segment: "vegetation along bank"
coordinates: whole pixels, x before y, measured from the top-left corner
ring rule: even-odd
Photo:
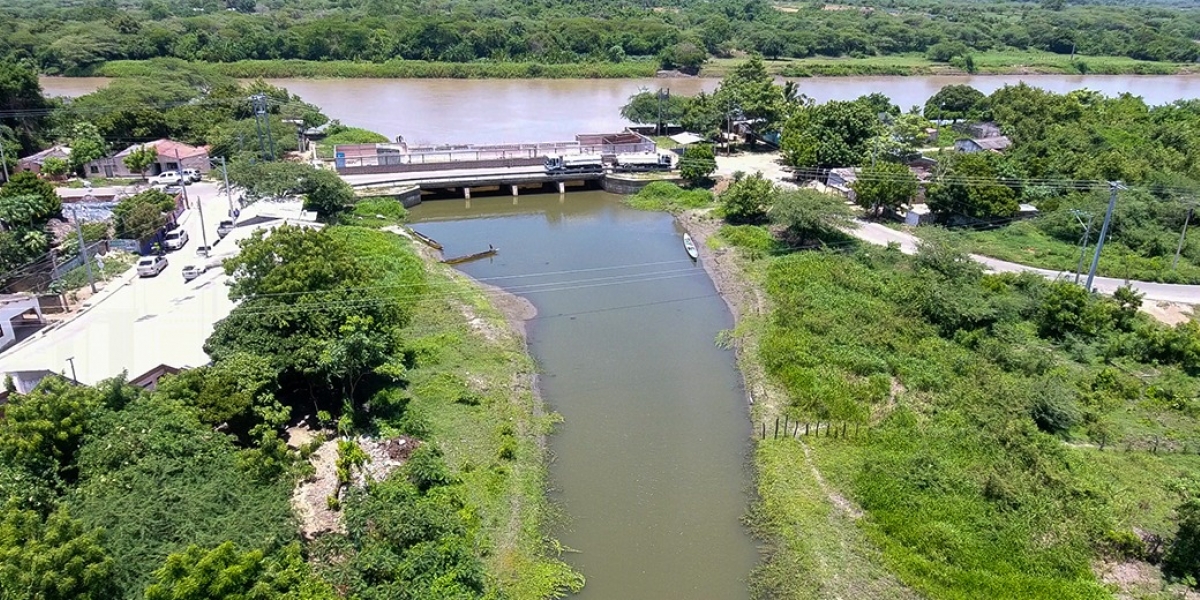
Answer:
[[[546,466],[541,441],[555,417],[543,414],[531,387],[533,363],[484,291],[417,251],[405,237],[380,229],[403,218],[402,209],[367,202],[321,229],[283,226],[253,235],[225,265],[238,305],[205,344],[214,362],[162,380],[152,393],[115,379],[90,388],[48,377],[34,392],[10,396],[0,430],[0,490],[4,497],[0,589],[18,596],[104,599],[248,597],[305,599],[366,598],[552,598],[579,588],[583,579],[558,559],[544,533],[550,514],[544,493]]]
[[[1194,320],[1168,328],[1137,312],[1141,299],[1126,288],[1111,298],[1090,296],[1081,287],[1032,275],[986,275],[948,236],[931,236],[915,256],[854,242],[842,232],[849,214],[818,191],[777,189],[755,177],[745,177],[704,207],[692,192],[678,191],[679,203],[661,202],[667,184],[656,184],[651,205],[634,198],[633,205],[679,209],[685,226],[702,244],[702,260],[737,317],[737,326],[722,339],[738,349],[755,423],[758,500],[747,521],[769,544],[766,561],[750,580],[755,593],[775,598],[1109,598],[1116,592],[1147,598],[1178,593],[1200,574],[1196,547],[1200,459],[1200,413],[1193,408],[1200,391],[1200,326]],[[740,202],[747,197],[767,199],[747,214]]]
[[[0,0],[0,45],[7,60],[28,64],[44,74],[121,74],[141,68],[135,61],[166,58],[210,65],[226,75],[245,77],[347,76],[458,77],[643,77],[659,69],[722,74],[722,61],[755,52],[775,61],[780,75],[913,74],[950,72],[1159,73],[1184,71],[1200,54],[1193,40],[1200,39],[1200,13],[1188,7],[1163,4],[970,2],[964,0],[828,3],[750,1],[654,0],[633,5],[616,0],[531,4],[515,0],[445,6],[433,1],[406,2],[319,0],[152,0],[137,3]]]

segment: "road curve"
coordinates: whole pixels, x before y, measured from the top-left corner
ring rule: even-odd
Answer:
[[[1145,300],[1174,302],[1188,304],[1200,304],[1200,285],[1185,285],[1126,280],[1106,277],[1095,277],[1093,287],[1101,293],[1111,294],[1120,286],[1128,284],[1144,295]],[[846,232],[864,241],[879,245],[898,244],[902,252],[913,255],[917,250],[919,238],[912,234],[892,229],[878,223],[856,220],[856,226]],[[1033,272],[1050,279],[1074,279],[1076,273],[1069,271],[1056,271],[1023,265],[980,255],[972,254],[972,258],[994,272]]]

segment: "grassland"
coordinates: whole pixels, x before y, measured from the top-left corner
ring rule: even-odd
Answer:
[[[752,417],[768,426],[755,454],[759,499],[749,522],[770,547],[764,564],[751,580],[758,595],[777,598],[1106,598],[1128,589],[1101,581],[1096,564],[1143,564],[1151,577],[1132,598],[1167,598],[1181,591],[1159,580],[1156,569],[1138,561],[1147,554],[1141,540],[1174,536],[1174,508],[1200,489],[1193,474],[1199,461],[1200,423],[1194,410],[1162,400],[1161,391],[1178,387],[1182,396],[1200,389],[1197,377],[1170,364],[1149,365],[1134,356],[1100,352],[1108,337],[1045,338],[1036,323],[1049,283],[1032,276],[979,276],[936,260],[865,247],[841,253],[785,253],[762,227],[724,227],[707,246],[739,249],[717,254],[718,270],[736,274],[737,283],[722,290],[745,288],[760,296],[761,317],[747,309],[731,337],[742,350],[741,364],[756,400]],[[772,436],[774,417],[804,422],[856,423],[864,433],[843,438]],[[1049,397],[1069,414],[1063,428],[1050,432],[1039,415]],[[1146,336],[1165,329],[1139,316],[1125,326]],[[1116,548],[1111,539],[1137,539],[1133,552]],[[1155,454],[1149,441],[1163,442]]]
[[[972,252],[1004,260],[1037,267],[1070,272],[1079,268],[1080,247],[1054,238],[1041,231],[1032,222],[1020,222],[998,229],[976,231],[958,230],[954,232]],[[1186,256],[1181,257],[1176,267],[1171,268],[1173,256],[1145,257],[1117,242],[1108,242],[1105,246],[1097,271],[1102,276],[1134,280],[1192,284],[1200,284],[1200,266],[1193,264]],[[1095,245],[1090,245],[1085,255],[1083,268],[1085,275],[1090,263]]]
[[[1167,63],[1143,61],[1122,57],[1094,57],[1076,56],[1074,60],[1069,56],[1044,52],[991,52],[972,55],[976,74],[994,75],[1009,74],[1129,74],[1162,75],[1195,72],[1195,65],[1184,63]],[[917,53],[859,58],[827,58],[779,59],[766,61],[769,71],[777,75],[787,77],[894,75],[968,75],[964,66],[935,62]],[[712,59],[703,67],[703,76],[720,77],[728,73],[742,59]]]
[[[281,60],[249,60],[226,63],[196,62],[187,63],[193,68],[239,78],[451,78],[468,79],[491,78],[561,78],[566,79],[643,78],[654,77],[660,66],[655,60],[628,60],[620,63],[596,62],[552,64],[511,62],[476,62],[458,63],[406,60],[380,62]],[[1163,75],[1196,73],[1197,66],[1189,63],[1167,63],[1106,56],[1070,56],[1044,52],[1009,51],[972,54],[976,74],[1120,74]],[[835,58],[819,57],[796,59],[785,58],[766,61],[771,74],[786,77],[967,75],[965,65],[934,62],[919,53],[857,58]],[[118,60],[105,63],[92,70],[89,75],[113,77],[144,76],[158,73],[154,60]],[[719,78],[728,74],[744,58],[712,58],[703,65],[699,76]]]

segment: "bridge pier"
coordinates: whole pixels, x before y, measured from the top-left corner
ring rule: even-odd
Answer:
[[[563,181],[559,181],[555,184],[557,185],[557,190],[559,194],[565,194],[565,182]]]
[[[511,191],[511,195],[515,197],[519,195],[519,186],[514,184],[510,186]]]
[[[463,189],[463,195],[465,199],[470,200],[471,196],[471,192],[470,187],[463,186],[462,191]]]

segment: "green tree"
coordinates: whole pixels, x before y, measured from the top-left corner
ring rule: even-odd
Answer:
[[[881,163],[876,166],[862,169],[850,186],[855,192],[855,203],[876,216],[884,209],[895,210],[907,203],[918,193],[918,180],[909,168],[901,164],[893,163]]]
[[[756,54],[736,67],[720,84],[714,95],[716,106],[738,115],[752,124],[756,131],[763,132],[774,130],[778,128],[783,116],[784,104],[782,89],[774,84],[774,78],[768,73],[761,57]]]
[[[269,428],[278,428],[285,423],[265,418],[278,416],[280,405],[275,397],[278,373],[266,358],[242,352],[235,352],[210,365],[191,369],[161,381],[157,390],[158,396],[178,401],[195,409],[198,418],[207,425],[221,428],[244,443],[250,439],[252,431],[261,424]]]
[[[156,189],[149,189],[121,201],[113,208],[115,234],[118,238],[144,240],[152,236],[167,223],[166,213],[173,211],[175,207],[175,199],[170,195]]]
[[[699,185],[707,181],[717,167],[712,145],[701,143],[696,143],[686,147],[680,161],[680,173],[683,178],[695,185]]]
[[[1194,581],[1200,581],[1200,499],[1190,498],[1176,509],[1177,532],[1163,560],[1164,571],[1168,576],[1176,578],[1189,578]]]
[[[37,71],[28,64],[15,60],[2,60],[0,64],[0,141],[10,138],[16,141],[17,148],[5,147],[6,158],[15,161],[9,168],[11,174],[17,156],[39,149],[47,119],[46,114],[51,107],[51,103],[43,97]]]
[[[71,148],[70,161],[71,168],[78,174],[83,174],[85,165],[90,162],[107,156],[107,146],[98,128],[93,124],[87,121],[76,123],[73,128],[68,144]]]
[[[95,388],[73,385],[60,377],[47,377],[31,393],[10,398],[5,408],[5,418],[0,424],[0,450],[6,458],[14,463],[49,469],[69,482],[75,479],[75,458],[85,435],[89,432],[104,408],[102,397]]]
[[[206,549],[193,544],[181,553],[171,554],[162,567],[154,573],[155,582],[145,589],[145,600],[305,600],[332,599],[336,597],[332,589],[312,575],[301,554],[299,544],[290,544],[273,556],[268,556],[261,550],[239,551],[234,543],[228,541],[212,549]]]
[[[882,127],[874,106],[868,103],[858,102],[831,101],[824,104],[803,106],[796,109],[782,130],[781,148],[788,162],[796,167],[823,169],[854,165],[862,162],[869,141],[879,133]]]
[[[726,116],[724,110],[718,106],[715,98],[711,95],[704,92],[702,92],[687,100],[684,110],[679,119],[679,124],[686,130],[711,139],[719,133]]]
[[[944,179],[930,186],[927,193],[927,205],[938,216],[962,215],[974,219],[1010,218],[1018,211],[1019,205],[1016,193],[1013,189],[1000,180],[1001,170],[1000,159],[990,153],[957,154],[950,160]]]
[[[952,84],[944,87],[926,101],[924,108],[924,116],[928,119],[954,120],[955,121],[972,118],[978,115],[982,110],[986,97],[983,93],[968,85],[962,84]]]
[[[707,60],[708,56],[704,49],[699,45],[690,41],[684,41],[664,49],[660,57],[661,65],[667,69],[678,69],[683,72],[694,75],[698,73],[703,64]]]
[[[726,220],[732,223],[757,223],[764,220],[768,211],[774,204],[779,192],[775,185],[764,177],[760,171],[755,174],[735,180],[719,197],[722,204]]]
[[[0,524],[0,596],[13,599],[22,598],[45,600],[107,600],[120,595],[113,583],[114,562],[104,549],[103,531],[96,529],[87,530],[79,521],[72,519],[65,509],[55,510],[44,522],[36,512],[22,509],[11,499],[5,506]]]
[[[36,174],[29,172],[21,172],[12,175],[9,181],[0,188],[0,205],[7,199],[19,197],[36,198],[37,200],[33,207],[29,222],[35,225],[39,225],[49,219],[61,215],[62,202],[53,185],[39,178]]]
[[[654,92],[643,89],[629,98],[628,103],[621,108],[620,113],[622,117],[632,122],[640,124],[655,124],[661,132],[664,126],[673,123],[680,123],[687,108],[689,101],[686,97],[671,95],[665,90]]]
[[[838,235],[841,228],[853,226],[853,212],[840,197],[808,189],[781,191],[768,213],[772,222],[785,227],[786,235],[798,245],[804,245],[812,239],[830,235]]]
[[[41,173],[54,179],[59,179],[66,175],[71,169],[69,162],[64,159],[56,157],[48,157],[43,162],[41,169]]]
[[[344,210],[355,201],[354,189],[332,170],[314,169],[308,173],[302,184],[305,196],[304,203],[304,209],[315,211],[321,216],[327,218],[336,215]]]
[[[158,160],[158,155],[157,148],[153,146],[141,145],[130,152],[122,161],[129,170],[140,174],[144,180],[146,177],[145,172]]]
[[[1062,339],[1069,335],[1096,336],[1110,326],[1110,321],[1103,302],[1093,297],[1088,291],[1077,285],[1064,281],[1051,282],[1038,308],[1036,318],[1040,335],[1047,338]]]

